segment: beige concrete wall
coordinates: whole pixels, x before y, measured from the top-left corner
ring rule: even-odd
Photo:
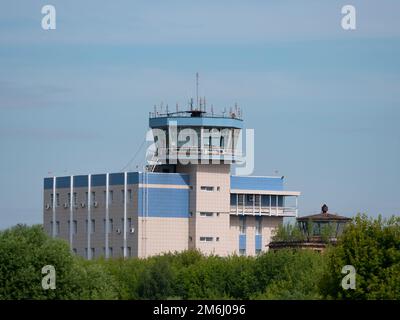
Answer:
[[[196,189],[197,181],[196,166],[190,165],[182,166],[184,165],[177,165],[177,172],[182,173],[188,174],[190,179],[189,202],[189,208],[190,214],[188,224],[188,249],[196,249],[196,235],[197,237],[196,228],[196,214],[197,196],[196,198],[197,193]]]
[[[262,251],[267,251],[268,249],[268,244],[270,243],[271,239],[279,225],[283,223],[283,217],[273,217],[265,216],[267,217],[263,217],[262,228]]]
[[[231,250],[230,245],[231,241],[229,231],[229,223],[230,215],[227,213],[218,213],[214,212],[212,216],[201,216],[199,211],[196,214],[196,231],[197,235],[196,244],[197,249],[198,249],[205,254],[214,254],[224,256],[229,254]],[[199,237],[211,237],[214,239],[210,242],[201,242]]]
[[[203,253],[207,254],[228,255],[231,249],[229,243],[229,222],[230,200],[230,165],[224,164],[217,164],[213,165],[197,165],[197,171],[196,200],[196,247]],[[209,236],[213,237],[213,242],[201,242],[199,238]],[[201,190],[201,186],[210,186],[214,187],[214,191],[207,191]],[[213,217],[202,217],[200,212],[213,212]]]
[[[226,164],[217,164],[213,165],[196,165],[196,191],[197,195],[196,211],[201,212],[201,211],[214,212],[224,212],[228,213],[230,210],[230,165]],[[202,191],[200,186],[210,186],[214,187],[214,191]]]
[[[262,216],[261,224],[261,228],[262,243],[261,248],[263,252],[268,250],[267,246],[271,240],[274,230],[283,222],[283,217],[278,217]],[[255,247],[256,225],[256,217],[254,216],[246,215],[246,255],[254,256],[256,254]],[[239,216],[235,215],[230,215],[230,224],[229,235],[230,241],[226,245],[227,249],[233,254],[234,253],[239,254]]]
[[[163,253],[178,251],[178,252],[183,251],[188,249],[188,218],[181,218],[139,217],[138,221],[139,225],[138,240],[139,245],[138,247],[139,257],[146,257]]]
[[[189,209],[192,215],[189,219],[188,225],[190,238],[188,247],[198,249],[206,254],[216,254],[225,255],[230,249],[226,247],[229,231],[230,191],[230,164],[209,164],[205,165],[199,164],[197,165],[182,165],[177,167],[178,172],[189,174],[191,187],[189,199]],[[208,242],[201,242],[199,237],[212,237],[214,241]],[[209,212],[213,213],[213,217],[201,217],[200,212]],[[214,187],[214,191],[208,191],[200,190],[202,186]]]

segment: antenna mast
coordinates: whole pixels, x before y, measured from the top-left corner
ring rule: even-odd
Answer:
[[[199,104],[198,92],[199,80],[199,75],[197,71],[196,73],[196,109],[198,108]]]

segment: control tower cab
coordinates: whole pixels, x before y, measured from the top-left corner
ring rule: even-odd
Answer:
[[[150,114],[149,125],[152,130],[154,144],[152,147],[152,152],[148,157],[149,162],[155,172],[180,172],[176,170],[182,165],[207,165],[230,164],[241,161],[241,131],[243,127],[243,122],[239,108],[235,107],[235,111],[225,112],[218,115],[213,112],[206,112],[205,109],[191,107],[190,110],[173,112],[159,113],[156,111]]]

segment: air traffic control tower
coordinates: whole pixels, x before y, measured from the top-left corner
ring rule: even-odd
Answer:
[[[161,113],[156,110],[150,114],[149,121],[153,143],[147,154],[148,163],[143,172],[123,172],[44,178],[44,227],[51,236],[65,238],[75,253],[91,259],[101,256],[110,257],[144,257],[169,252],[197,249],[206,254],[229,255],[255,255],[267,250],[274,231],[285,217],[297,217],[297,199],[300,193],[296,191],[284,191],[282,176],[240,176],[231,174],[231,167],[245,164],[241,140],[243,125],[242,115],[239,108],[217,115],[212,112],[206,112],[204,107],[195,108],[192,103],[187,111]]]

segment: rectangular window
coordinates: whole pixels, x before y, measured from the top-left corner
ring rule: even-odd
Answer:
[[[239,249],[239,255],[241,256],[245,256],[246,254],[246,250],[244,249]]]
[[[106,196],[107,194],[105,189],[103,192],[103,202],[105,206],[106,204],[106,200],[107,202]]]
[[[74,206],[77,206],[77,194],[75,191],[73,194],[73,200]]]
[[[239,216],[239,233],[241,234],[245,234],[246,232],[246,217],[244,216]]]
[[[256,223],[255,229],[257,230],[255,230],[257,235],[260,235],[262,231],[262,217],[256,216],[255,219],[255,225]]]
[[[56,221],[56,235],[59,235],[60,233],[60,222],[58,221]]]
[[[75,248],[73,248],[73,253],[76,254],[77,254],[77,249]]]
[[[268,195],[261,195],[261,205],[265,207],[271,206],[270,205],[270,196]]]
[[[59,207],[60,205],[60,194],[58,193],[56,193],[56,206]]]
[[[92,234],[95,233],[95,219],[91,219],[91,232]]]
[[[200,212],[200,216],[205,217],[212,217],[213,216],[213,212]]]
[[[95,248],[91,248],[91,257],[94,258],[95,258]]]
[[[210,192],[214,191],[214,187],[212,186],[201,186],[201,190],[203,191],[207,191]]]
[[[94,204],[96,200],[96,194],[93,190],[91,193],[91,202]]]
[[[231,194],[230,197],[230,205],[232,206],[237,204],[237,194]]]
[[[321,224],[319,223],[314,223],[312,226],[313,230],[313,232],[312,230],[314,236],[320,236],[321,234]]]
[[[109,204],[112,204],[113,202],[113,197],[114,193],[113,195],[113,190],[109,190]]]
[[[126,202],[125,201],[125,193],[124,189],[122,190],[121,191],[121,195],[122,203]]]
[[[113,255],[113,248],[111,247],[109,247],[109,257],[112,257]]]
[[[127,247],[127,256],[130,257],[131,257],[131,247]]]
[[[132,220],[133,219],[129,218],[127,220],[129,231],[132,227]]]
[[[76,235],[77,231],[77,221],[75,220],[72,221],[72,226],[71,226],[71,222],[69,219],[68,221],[68,233],[70,232],[70,228],[72,227],[72,234],[75,235]]]
[[[113,219],[109,219],[109,233],[113,232]]]
[[[213,241],[213,237],[200,237],[200,242],[212,242]]]
[[[51,206],[53,206],[54,198],[54,194],[52,193],[51,192],[50,197]]]
[[[247,196],[247,203],[249,204],[253,204],[254,199],[253,195],[249,194]]]
[[[85,192],[85,203],[88,204],[88,192]]]
[[[131,189],[128,189],[128,197],[130,204],[133,200],[133,194]]]
[[[282,195],[278,196],[278,206],[280,207],[284,207],[284,196],[280,196]]]
[[[262,250],[260,249],[256,249],[255,251],[256,255],[260,255],[262,252]]]
[[[203,142],[202,142],[204,147],[208,147],[211,146],[211,137],[209,133],[203,129]]]
[[[71,193],[68,193],[68,201],[67,199],[68,202],[68,206],[71,202]]]
[[[243,194],[239,194],[238,197],[238,205],[244,205],[244,202],[245,198]]]
[[[276,205],[277,207],[277,195],[271,195],[271,206],[275,207]]]

